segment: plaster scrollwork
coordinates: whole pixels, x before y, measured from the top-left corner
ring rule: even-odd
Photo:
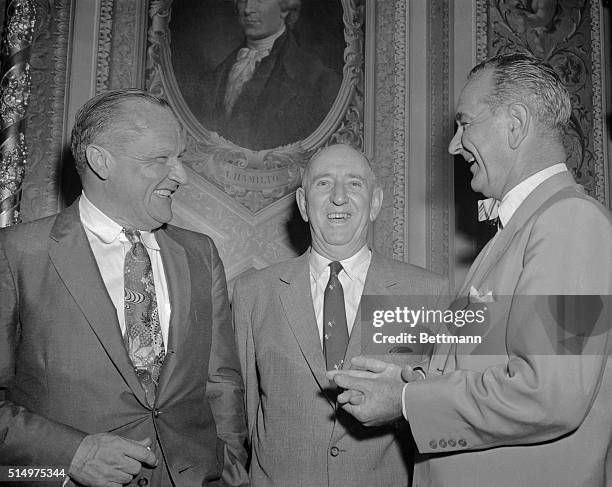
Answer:
[[[594,195],[599,201],[608,206],[611,199],[609,194],[606,193],[606,181],[608,181],[605,146],[606,140],[604,126],[605,114],[603,108],[605,103],[603,98],[604,88],[604,82],[602,74],[604,70],[604,66],[602,60],[604,56],[601,39],[602,35],[601,21],[602,15],[602,5],[596,1],[591,1],[591,32],[592,40],[591,59],[592,63],[591,76],[592,81],[593,129],[593,136],[595,168]]]
[[[488,39],[489,17],[489,0],[476,0],[475,9],[476,45],[476,57],[477,61],[482,61],[488,57],[488,48],[487,43]]]
[[[407,84],[406,73],[407,59],[406,55],[407,41],[406,24],[407,8],[406,2],[400,0],[395,2],[394,23],[394,52],[395,63],[394,79],[393,130],[393,215],[392,219],[393,235],[393,241],[392,256],[400,261],[405,259],[405,228],[407,216],[405,210],[405,195],[406,191],[405,182],[406,155],[405,142],[406,115],[405,111],[406,101],[406,88]]]
[[[598,21],[594,18],[599,16],[596,1],[582,0],[571,2],[556,0],[540,0],[536,2],[509,0],[489,0],[488,56],[509,52],[529,52],[551,64],[564,82],[571,96],[573,112],[564,142],[568,156],[567,162],[577,181],[586,187],[587,192],[605,203],[605,178],[603,154],[603,134],[597,129],[602,126],[601,99],[598,94],[601,90],[601,49],[599,41]]]
[[[449,44],[450,18],[449,0],[430,0],[429,30],[430,74],[429,101],[430,133],[429,144],[430,148],[428,160],[429,170],[429,190],[430,220],[428,242],[429,254],[426,268],[446,276],[449,271],[449,216],[451,180],[450,176],[451,158],[447,151],[447,145],[451,135],[448,122],[448,115],[450,107]]]
[[[186,129],[188,136],[188,150],[184,160],[198,175],[213,184],[241,205],[248,214],[257,214],[282,198],[291,194],[299,184],[301,169],[311,154],[321,146],[334,142],[343,141],[363,150],[363,113],[364,45],[363,26],[365,15],[364,0],[342,0],[345,43],[343,77],[339,92],[329,112],[315,131],[303,140],[285,146],[256,151],[241,147],[207,129],[198,121],[185,102],[173,72],[170,48],[171,37],[170,22],[173,0],[152,0],[149,7],[150,27],[148,33],[146,84],[149,91],[168,98],[176,114]]]
[[[57,0],[51,3],[47,0],[35,0],[37,14],[34,38],[30,59],[30,70],[32,81],[30,100],[26,117],[28,139],[36,142],[29,144],[27,168],[23,186],[20,212],[24,222],[56,213],[63,205],[60,181],[60,174],[62,166],[64,131],[64,108],[70,32],[72,14],[73,0]]]
[[[2,48],[2,76],[0,80],[0,123],[2,131],[0,138],[0,228],[20,222],[19,208],[27,158],[27,149],[23,123],[29,101],[31,81],[29,63],[29,50],[31,46],[36,22],[36,9],[32,0],[13,0],[8,3],[6,35]]]
[[[145,54],[142,47],[146,41],[145,37],[148,18],[146,7],[146,0],[114,0],[112,25],[113,31],[111,41],[110,70],[108,84],[109,89],[133,87],[142,86],[144,73],[141,68],[145,61]]]
[[[99,23],[97,44],[96,65],[96,93],[101,93],[109,89],[110,65],[113,30],[113,18],[114,0],[101,0],[100,4]]]

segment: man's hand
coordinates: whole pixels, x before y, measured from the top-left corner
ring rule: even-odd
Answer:
[[[335,382],[338,386],[347,390],[341,393],[337,399],[342,408],[366,426],[378,426],[392,421],[402,416],[402,392],[405,384],[401,381],[390,379],[383,376],[373,378],[359,377],[365,372],[348,370],[327,371],[327,377]]]
[[[402,394],[405,383],[424,379],[423,375],[407,364],[402,368],[397,365],[372,358],[360,356],[351,359],[350,368],[337,371],[331,371],[327,373],[328,378],[333,381],[340,387],[346,390],[339,395],[337,399],[342,408],[351,414],[366,426],[376,426],[390,422],[402,416]]]
[[[69,474],[70,478],[82,485],[94,487],[119,487],[123,484],[129,483],[140,471],[142,463],[152,467],[157,466],[157,458],[149,448],[152,443],[150,437],[140,441],[126,439],[112,434],[102,433],[86,436],[81,442],[70,465]]]

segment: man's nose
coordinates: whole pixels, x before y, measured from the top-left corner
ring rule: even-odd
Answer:
[[[168,176],[168,178],[176,182],[177,184],[182,185],[186,184],[188,181],[187,173],[183,164],[179,158],[173,158],[170,162],[171,167]]]
[[[459,126],[449,144],[448,148],[448,152],[453,155],[459,154],[463,147],[461,141],[462,133],[463,129]]]
[[[346,203],[348,199],[345,186],[342,184],[338,183],[334,185],[330,196],[330,200],[334,205],[340,206]]]
[[[244,9],[245,13],[249,13],[254,11],[255,7],[256,0],[245,0],[245,4]]]

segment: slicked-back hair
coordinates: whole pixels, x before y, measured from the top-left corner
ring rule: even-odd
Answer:
[[[565,132],[572,112],[570,96],[559,76],[549,64],[531,55],[519,53],[496,56],[488,59],[475,66],[470,72],[468,79],[485,72],[490,72],[492,76],[493,87],[488,96],[484,97],[484,101],[489,107],[493,111],[502,106],[518,102],[525,103],[531,110],[532,114],[538,122],[539,129],[544,133],[560,140]]]
[[[312,181],[309,180],[310,176],[310,170],[312,162],[318,157],[321,152],[328,148],[327,146],[319,147],[309,159],[306,165],[302,171],[301,181],[300,185],[304,190],[308,190],[308,188]],[[367,156],[362,152],[356,149],[355,149],[363,158],[366,162],[369,172],[371,179],[373,189],[379,187],[378,180],[372,166],[371,162]]]
[[[166,100],[141,90],[133,89],[123,89],[110,91],[97,95],[86,102],[78,111],[75,117],[75,122],[71,135],[71,149],[78,174],[83,177],[87,168],[86,150],[89,145],[97,143],[116,148],[121,148],[126,143],[138,135],[136,129],[131,130],[128,123],[129,111],[125,105],[131,101],[140,101],[165,108],[171,113],[170,106]]]
[[[285,19],[285,23],[288,28],[293,28],[297,22],[299,18],[301,7],[301,0],[277,0],[280,6],[282,12],[289,12]],[[239,0],[234,0],[234,6],[236,7]]]

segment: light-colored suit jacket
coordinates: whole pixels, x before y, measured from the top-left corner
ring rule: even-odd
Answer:
[[[284,486],[407,486],[413,458],[413,448],[406,425],[375,428],[365,428],[342,410],[336,410],[334,400],[325,392],[330,383],[325,376],[326,368],[312,302],[309,272],[309,258],[307,252],[298,258],[271,266],[237,281],[233,297],[234,323],[245,386],[249,436],[252,449],[251,480],[253,487]],[[363,293],[374,295],[446,295],[447,280],[418,267],[390,260],[373,253]],[[358,313],[350,338],[346,360],[362,352],[362,331]],[[421,358],[407,355],[401,359],[407,361]]]
[[[523,202],[506,226],[483,250],[472,266],[459,296],[477,295],[486,302],[492,318],[484,331],[486,347],[473,345],[441,346],[431,359],[427,381],[406,387],[405,405],[418,451],[414,485],[421,487],[523,487],[602,487],[612,485],[612,369],[608,356],[610,352],[610,296],[612,292],[612,220],[609,212],[585,194],[568,173],[560,173],[545,181]],[[566,305],[575,298],[559,299],[560,295],[581,295],[581,302],[589,306],[579,310]]]
[[[246,453],[242,445],[245,435],[242,384],[232,329],[223,266],[209,237],[168,225],[156,232],[168,283],[172,311],[166,355],[160,378],[154,407],[149,406],[126,351],[114,307],[107,292],[79,218],[78,201],[58,215],[3,230],[0,235],[0,463],[6,465],[63,466],[67,470],[75,450],[86,433],[108,432],[138,440],[148,437],[154,440],[160,464],[156,469],[144,469],[133,484],[146,478],[149,486],[167,487],[171,478],[176,486],[217,485],[225,462],[229,474],[248,482],[245,469]]]

